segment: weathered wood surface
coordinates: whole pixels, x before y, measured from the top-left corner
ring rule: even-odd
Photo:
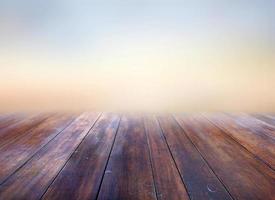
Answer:
[[[0,114],[0,200],[19,199],[82,199],[119,199],[171,200],[175,199],[190,200],[197,200],[252,199],[275,200],[275,149],[273,116],[269,115],[225,114],[220,113],[199,115],[144,115],[128,114],[122,115],[114,113],[91,113],[87,112],[82,114],[19,114]]]
[[[275,141],[275,127],[266,123],[256,119],[246,114],[228,114],[235,122],[237,124],[252,132],[253,133],[257,134],[266,135],[270,137]]]
[[[202,199],[232,199],[226,189],[219,180],[208,165],[199,152],[189,139],[187,137],[180,126],[175,121],[172,116],[164,116],[159,118],[159,122],[167,141],[180,172],[183,179],[185,183],[191,199],[201,200]]]
[[[250,116],[252,116],[264,122],[266,122],[266,123],[271,125],[275,127],[275,117],[265,114],[253,114]]]
[[[2,129],[17,123],[21,121],[22,120],[27,117],[27,114],[21,113],[17,113],[15,114],[7,114],[0,117],[0,129]]]
[[[55,115],[50,117],[35,127],[29,132],[26,134],[22,134],[22,137],[18,137],[18,139],[10,143],[0,147],[0,161],[1,165],[0,170],[0,184],[17,169],[40,149],[59,133],[73,120],[73,116],[59,115]]]
[[[90,131],[86,138],[80,145],[72,155],[70,159],[64,168],[57,177],[44,196],[43,199],[63,199],[70,200],[79,199],[83,200],[88,199],[95,199],[97,195],[101,181],[115,137],[119,122],[119,115],[113,114],[103,114],[94,127]]]
[[[252,132],[247,128],[239,125],[239,123],[236,123],[236,120],[229,116],[224,114],[216,114],[214,115],[205,115],[207,118],[221,129],[227,134],[239,143],[245,148],[252,153],[257,157],[260,159],[273,169],[275,169],[275,141],[267,135],[257,131]]]
[[[27,200],[37,199],[41,198],[44,193],[55,177],[69,158],[72,153],[77,147],[87,134],[91,127],[94,123],[98,117],[98,114],[84,114],[79,117],[69,126],[53,140],[36,154],[32,158],[32,159],[23,166],[5,181],[0,187],[0,199],[29,199]]]
[[[254,156],[243,148],[206,119],[200,116],[176,116],[177,121],[184,130],[186,134],[199,150],[216,174],[224,184],[234,199],[261,199],[272,200],[275,196],[275,172],[263,163],[260,161],[255,159]]]
[[[50,114],[38,114],[40,115],[35,115],[31,116],[26,119],[21,121],[18,123],[14,124],[11,126],[6,127],[2,129],[0,129],[0,146],[2,146],[14,140],[18,137],[20,137],[24,134],[25,134],[37,125],[39,124],[50,116]]]
[[[156,186],[157,195],[158,199],[165,199],[176,200],[180,199],[182,200],[189,199],[184,183],[181,179],[180,174],[174,161],[162,132],[157,121],[156,117],[152,116],[145,116],[144,119],[145,128],[148,140],[148,144],[149,146],[152,163],[153,172]]]
[[[138,200],[147,200],[156,199],[156,196],[152,172],[149,155],[149,150],[147,144],[143,122],[141,117],[127,115],[122,117],[118,133],[103,179],[98,198],[99,199],[110,200],[108,199],[119,200],[129,199]]]

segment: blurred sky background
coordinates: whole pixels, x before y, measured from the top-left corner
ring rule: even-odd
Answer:
[[[194,111],[228,111],[275,112],[275,0],[163,0],[100,0],[0,0],[0,111],[85,110],[128,111],[190,112]]]

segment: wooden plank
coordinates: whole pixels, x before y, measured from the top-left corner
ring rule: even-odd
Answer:
[[[272,117],[268,115],[260,114],[252,114],[252,116],[268,124],[273,126],[274,128],[275,126],[275,118]]]
[[[153,171],[156,187],[157,195],[158,199],[163,199],[176,200],[180,199],[182,200],[189,199],[187,192],[183,183],[181,179],[180,174],[170,153],[169,148],[166,143],[165,139],[159,126],[157,119],[153,116],[146,116],[144,119],[144,123],[149,146],[152,163]]]
[[[254,154],[254,155],[265,163],[273,169],[275,169],[275,142],[268,136],[264,134],[257,132],[253,132],[248,129],[244,127],[239,125],[236,121],[227,115],[223,114],[217,114],[213,115],[203,115],[227,134],[239,143],[250,152]]]
[[[0,120],[4,119],[8,117],[13,114],[16,114],[14,113],[0,113]]]
[[[19,114],[6,114],[6,115],[1,117],[0,120],[0,129],[2,129],[15,124],[22,120],[23,119],[27,117],[27,115],[22,113],[17,113]]]
[[[11,126],[5,127],[7,128],[0,129],[0,146],[2,146],[5,144],[10,142],[23,134],[24,134],[29,131],[36,126],[49,117],[52,114],[40,114],[38,115],[34,115],[22,121]]]
[[[0,113],[0,120],[1,120],[6,117],[7,117],[8,114],[6,113]]]
[[[223,200],[227,199],[231,199],[230,195],[222,184],[216,176],[202,157],[195,147],[191,142],[186,136],[181,128],[176,122],[173,117],[169,116],[160,116],[158,118],[163,132],[171,151],[185,184],[189,195],[191,200],[212,199]]]
[[[68,200],[72,199],[96,199],[97,194],[99,189],[100,183],[104,174],[105,167],[107,163],[110,152],[116,135],[116,131],[118,127],[120,117],[115,114],[103,114],[99,120],[96,124],[90,131],[83,142],[79,146],[73,154],[69,160],[64,168],[57,177],[46,193],[43,197],[43,199],[64,199]]]
[[[26,199],[30,200],[35,199],[39,199],[44,193],[53,180],[69,158],[72,153],[77,147],[83,139],[87,134],[91,127],[95,122],[99,115],[95,113],[90,114],[86,113],[81,115],[61,133],[43,148],[38,152],[23,166],[5,181],[0,187],[0,199]]]
[[[228,114],[232,119],[235,123],[242,127],[243,127],[251,132],[252,132],[255,134],[264,134],[270,137],[275,141],[275,127],[256,119],[246,114]]]
[[[211,123],[205,118],[201,116],[176,116],[176,119],[184,130],[186,134],[195,145],[220,179],[223,182],[230,193],[235,199],[248,199],[253,200],[259,199],[272,200],[275,196],[275,174],[273,170],[258,160],[250,153],[245,150],[237,143],[225,134],[218,128]]]
[[[29,132],[20,136],[16,140],[1,147],[0,148],[0,161],[1,165],[0,172],[0,184],[14,172],[32,156],[40,149],[46,144],[69,124],[74,118],[74,116],[68,115],[55,115],[50,117],[35,127]]]
[[[108,163],[99,194],[98,199],[110,199],[115,200],[122,199],[145,200],[156,199],[156,196],[150,161],[149,154],[143,122],[141,117],[127,115],[122,117],[116,140]]]

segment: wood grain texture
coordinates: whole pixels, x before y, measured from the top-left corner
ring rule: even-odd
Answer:
[[[253,133],[256,134],[266,135],[270,137],[275,141],[275,127],[272,126],[266,123],[256,119],[246,114],[230,114],[232,113],[228,114],[236,124],[243,127]]]
[[[139,200],[147,200],[156,199],[154,184],[150,162],[149,154],[143,122],[141,117],[127,115],[122,117],[120,125],[113,149],[107,166],[99,194],[98,199],[126,200],[126,199]]]
[[[7,114],[1,117],[0,120],[0,129],[2,129],[15,124],[19,122],[28,116],[27,114],[21,113],[17,113],[15,114]]]
[[[263,114],[252,114],[252,116],[268,124],[273,126],[274,128],[275,126],[275,118],[269,115]]]
[[[22,121],[11,126],[5,127],[7,128],[0,129],[0,146],[2,146],[16,139],[16,138],[21,136],[29,131],[37,125],[39,124],[50,116],[50,114],[40,114],[38,115],[34,115]]]
[[[90,199],[96,199],[99,188],[104,172],[112,146],[114,141],[120,118],[119,115],[113,114],[103,114],[95,125],[90,131],[84,140],[72,155],[70,159],[64,168],[61,172],[57,177],[46,193],[43,197],[43,199],[50,199],[48,200],[57,199],[75,200],[77,199],[81,200]]]
[[[208,199],[218,199],[216,200],[225,199],[231,199],[231,197],[227,191],[216,176],[209,167],[195,147],[188,138],[187,138],[182,129],[176,122],[173,117],[169,116],[161,116],[158,117],[160,124],[167,141],[180,172],[188,191],[190,198],[195,200]]]
[[[153,116],[145,116],[144,119],[145,128],[149,146],[152,163],[153,172],[156,186],[157,196],[159,200],[162,199],[176,200],[180,199],[182,200],[189,199],[185,186],[182,181],[179,172],[173,159],[170,153],[169,148],[166,143],[165,139],[159,126],[157,119]]]
[[[27,134],[23,134],[17,138],[18,139],[1,147],[0,148],[0,161],[1,165],[0,172],[0,184],[32,156],[41,148],[51,140],[55,136],[61,131],[72,121],[74,117],[69,115],[55,115],[50,117],[35,127],[29,132]]]
[[[99,115],[95,113],[90,114],[83,114],[77,118],[74,122],[48,144],[32,157],[32,159],[23,166],[16,172],[5,181],[0,187],[0,199],[26,199],[30,200],[35,199],[39,199],[44,193],[55,177],[62,168],[72,153],[87,134],[91,127],[95,122]]]
[[[275,148],[273,116],[261,114],[224,114],[164,115],[160,116],[133,114],[125,115],[120,119],[120,114],[110,113],[99,114],[86,112],[80,115],[56,113],[33,115],[16,113],[0,115],[0,122],[4,127],[0,129],[0,173],[0,200],[19,199],[85,199],[146,199],[171,200],[175,199],[192,200],[256,199],[265,200],[275,199],[275,172],[274,168]]]
[[[5,119],[11,116],[16,114],[16,113],[0,113],[0,121]],[[18,113],[17,114],[21,114],[22,113]]]
[[[239,143],[245,148],[252,153],[269,166],[273,169],[275,169],[275,141],[265,134],[264,134],[260,132],[253,132],[248,129],[244,127],[239,125],[239,123],[236,123],[236,120],[233,120],[230,116],[223,114],[217,114],[213,115],[203,115],[227,134]]]
[[[229,191],[233,198],[238,199],[248,199],[253,200],[259,199],[272,200],[275,196],[275,186],[274,171],[258,160],[256,160],[252,154],[248,152],[237,143],[225,134],[219,129],[202,116],[175,116],[178,122],[192,141],[193,142],[210,165]]]

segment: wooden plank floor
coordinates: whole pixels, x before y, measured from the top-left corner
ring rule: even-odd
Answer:
[[[82,199],[121,200],[125,199],[188,200],[202,200],[206,199],[217,200],[232,199],[257,200],[275,200],[275,117],[271,114],[228,114],[224,113],[208,114],[168,114],[164,115],[140,114],[94,113],[86,112],[79,114],[64,114],[60,113],[32,114],[17,113],[0,115],[0,200],[19,199],[29,200],[34,199]]]

